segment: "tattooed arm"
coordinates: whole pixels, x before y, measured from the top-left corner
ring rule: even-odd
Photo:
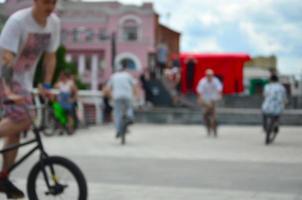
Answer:
[[[20,96],[13,93],[12,89],[13,75],[13,68],[12,64],[15,57],[14,53],[11,52],[7,50],[3,50],[3,53],[1,58],[2,60],[3,66],[1,66],[1,70],[2,76],[0,80],[2,81],[4,88],[4,92],[5,96],[11,100],[12,100],[17,103],[21,102],[24,100],[23,97]]]
[[[3,66],[1,68],[2,77],[1,77],[4,87],[6,95],[10,95],[12,93],[11,91],[11,87],[13,76],[13,70],[12,65],[14,58],[15,57],[13,53],[7,50],[4,50],[3,53],[1,60],[2,59]]]

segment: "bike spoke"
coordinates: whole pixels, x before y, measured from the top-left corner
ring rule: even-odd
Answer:
[[[50,200],[55,199],[66,200],[77,199],[79,195],[78,193],[79,189],[74,178],[72,174],[64,168],[59,166],[53,166],[55,173],[55,177],[52,177],[51,173],[50,166],[48,166],[45,168],[51,187],[53,187],[57,186],[56,182],[58,183],[60,187],[64,188],[64,192],[61,193],[56,195],[50,194],[46,194],[46,192],[50,192],[49,191],[43,179],[43,176],[42,171],[38,176],[38,180],[39,180],[36,185],[37,187],[37,192],[40,200],[41,199]]]

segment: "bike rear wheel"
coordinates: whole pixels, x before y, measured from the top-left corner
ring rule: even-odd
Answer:
[[[277,129],[278,127],[276,126],[279,126],[275,123],[277,122],[273,122],[272,128],[270,136],[270,143],[273,143],[277,135],[276,127]]]
[[[54,112],[51,107],[49,107],[44,110],[44,112],[42,121],[42,125],[41,126],[43,131],[41,132],[46,136],[53,136],[58,133],[60,129],[60,125],[58,121],[55,117]]]
[[[265,127],[266,135],[265,140],[265,144],[268,145],[274,142],[275,139],[277,135],[277,131],[274,129],[278,128],[278,126],[276,121],[277,120],[273,118],[269,118],[267,124],[266,129]]]
[[[29,200],[50,200],[54,199],[67,200],[87,200],[88,193],[87,190],[87,184],[84,176],[80,169],[74,163],[67,159],[62,157],[54,156],[53,157],[49,157],[35,164],[29,174],[27,184],[27,191]],[[48,185],[46,180],[50,183]]]
[[[267,121],[265,129],[266,134],[265,137],[265,144],[268,145],[270,144],[270,138],[272,130],[272,121],[269,117],[269,119],[267,119]]]
[[[127,125],[126,117],[123,117],[122,127],[121,136],[121,144],[124,145],[126,144],[126,139]]]
[[[48,120],[43,126],[43,131],[42,131],[44,135],[49,137],[51,136],[58,135],[62,135],[67,134],[65,135],[70,135],[70,132],[68,128],[60,123],[55,117],[54,115],[50,115],[48,118]]]
[[[266,129],[266,133],[265,144],[268,145],[270,144],[270,139],[271,131],[267,130]]]
[[[58,127],[58,124],[54,117],[55,116],[49,116],[48,120],[43,125],[43,134],[46,136],[52,136],[56,134],[58,130],[57,131]]]

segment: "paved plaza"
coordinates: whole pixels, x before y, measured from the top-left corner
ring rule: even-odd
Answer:
[[[93,127],[80,131],[72,137],[64,136],[49,137],[44,140],[47,150],[50,154],[67,156],[78,164],[84,172],[89,184],[89,200],[202,200],[298,200],[302,200],[302,127],[282,127],[281,132],[274,144],[270,146],[264,146],[264,135],[260,127],[254,126],[222,126],[219,130],[219,135],[217,139],[207,137],[204,129],[200,126],[135,124],[127,138],[127,146],[122,146],[114,137],[114,128],[110,125]],[[25,190],[25,181],[28,171],[34,162],[34,158],[25,163],[22,168],[17,170],[13,175],[15,182]],[[4,195],[0,195],[0,199],[5,199]],[[21,154],[26,151],[22,150]]]

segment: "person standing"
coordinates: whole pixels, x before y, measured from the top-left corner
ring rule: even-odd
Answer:
[[[122,132],[122,120],[124,111],[126,115],[128,120],[129,120],[129,124],[133,123],[134,118],[133,103],[134,98],[137,94],[138,90],[136,81],[135,80],[127,70],[128,66],[126,61],[123,61],[120,69],[112,75],[110,79],[104,89],[103,93],[111,93],[113,100],[113,113],[114,121],[116,129],[116,136],[117,138],[121,136]]]
[[[197,87],[198,101],[198,103],[203,107],[204,122],[206,126],[208,135],[209,137],[212,133],[216,138],[217,136],[217,130],[216,109],[216,102],[222,98],[222,94],[223,86],[219,80],[219,79],[214,76],[214,71],[211,69],[207,69],[206,72],[206,77],[202,78],[199,82]]]
[[[166,45],[164,41],[162,41],[162,42],[158,44],[157,49],[156,60],[157,58],[157,66],[159,70],[159,72],[160,78],[162,76],[165,69],[168,61],[168,57],[169,51],[168,46]]]
[[[188,92],[190,93],[194,91],[194,80],[195,70],[197,62],[192,56],[186,61],[186,68],[187,66],[186,75],[186,84]]]
[[[35,71],[38,61],[44,52],[44,64],[45,72],[44,87],[50,86],[54,73],[56,62],[56,55],[55,53],[58,48],[60,41],[60,20],[53,12],[57,2],[56,0],[34,0],[32,7],[20,10],[9,17],[1,33],[0,40],[1,55],[0,60],[0,103],[1,110],[5,112],[4,117],[0,123],[0,136],[5,137],[4,149],[14,144],[19,144],[20,140],[20,133],[29,128],[32,123],[25,111],[24,106],[32,105],[31,93]],[[9,170],[16,160],[17,154],[17,149],[3,154],[3,158],[2,169],[0,173],[0,191],[6,194],[7,198],[24,198],[24,193],[13,184],[9,179]],[[2,103],[6,100],[13,101],[16,105],[7,105]]]
[[[174,106],[178,105],[180,103],[179,100],[180,95],[179,94],[179,90],[177,90],[177,86],[180,81],[180,75],[179,71],[177,67],[169,66],[165,69],[164,74],[164,76],[162,80],[162,81],[164,85],[168,91],[171,97],[172,97],[173,105]]]
[[[277,122],[277,125],[279,123],[279,119],[284,109],[287,102],[286,90],[284,86],[279,82],[279,79],[277,75],[273,74],[270,79],[270,83],[265,86],[263,96],[264,96],[264,100],[262,105],[263,119],[263,127],[265,131],[267,126],[268,120],[268,118],[271,117]],[[280,127],[276,126],[276,130],[274,130],[275,134],[279,132],[279,128]]]

